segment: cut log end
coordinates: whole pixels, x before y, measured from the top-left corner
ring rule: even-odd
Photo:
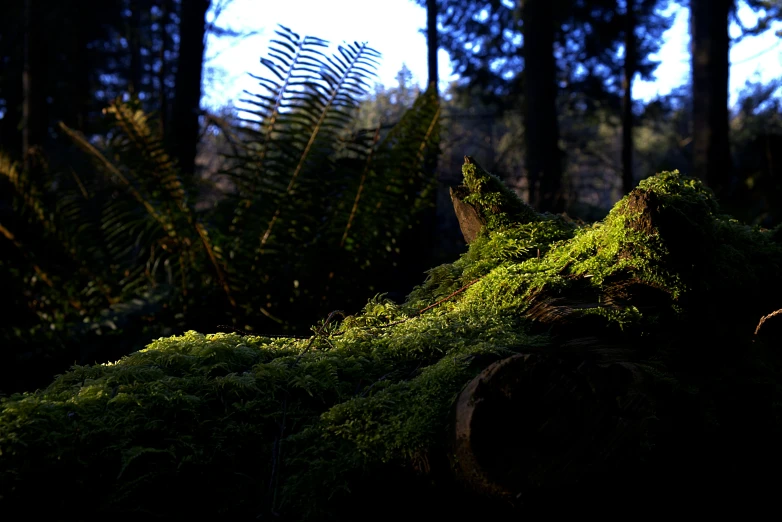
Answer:
[[[628,457],[630,453],[640,447],[641,424],[651,411],[648,401],[636,386],[642,381],[642,374],[631,363],[598,364],[544,354],[520,354],[492,364],[466,386],[457,399],[452,437],[452,465],[458,478],[476,492],[512,501],[540,487],[561,487],[577,484],[591,473],[599,472]]]

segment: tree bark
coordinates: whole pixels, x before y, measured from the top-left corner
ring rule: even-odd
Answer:
[[[162,12],[159,27],[161,44],[159,53],[160,67],[158,71],[159,107],[160,114],[159,121],[159,131],[161,136],[165,136],[168,129],[169,116],[168,93],[166,86],[167,67],[166,54],[168,33],[167,35],[166,25],[169,18],[170,10],[170,0],[163,0],[161,6]]]
[[[45,93],[46,53],[43,36],[41,32],[43,14],[37,0],[25,0],[25,17],[24,66],[22,80],[23,101],[22,114],[22,148],[23,156],[27,155],[31,148],[43,144],[46,138],[48,125]]]
[[[23,73],[24,65],[23,52],[21,52],[21,44],[12,44],[10,37],[1,42],[0,53],[9,57],[9,61],[0,68],[0,87],[2,91],[0,95],[5,100],[5,114],[0,120],[0,149],[7,153],[12,153],[15,157],[22,149],[22,142],[20,130],[21,112],[24,102],[24,97],[21,80]],[[7,13],[19,20],[23,15],[24,11],[21,6],[17,10]]]
[[[137,95],[141,92],[142,75],[141,52],[141,37],[140,39],[141,23],[140,6],[138,0],[130,0],[129,6],[131,12],[130,19],[128,23],[127,34],[130,50],[129,91],[133,94]]]
[[[537,211],[563,212],[564,208],[564,200],[561,187],[562,169],[561,163],[562,155],[558,145],[559,135],[556,105],[556,66],[553,53],[554,41],[554,19],[552,2],[548,0],[526,0],[523,4],[522,17],[524,41],[524,113],[527,173],[529,184],[529,202]]]
[[[199,122],[205,27],[205,15],[211,0],[189,0],[182,3],[180,30],[180,44],[175,83],[175,95],[172,118],[172,138],[175,145],[176,154],[182,173],[192,175],[194,171],[196,151],[199,132]]]
[[[635,0],[627,0],[625,19],[625,60],[624,64],[623,99],[622,169],[623,193],[628,194],[634,187],[633,162],[633,152],[634,148],[633,139],[632,85],[634,75],[637,67],[635,30],[636,26],[635,11]]]
[[[437,59],[438,45],[437,20],[437,0],[427,0],[427,35],[428,57],[428,82],[430,89],[433,85],[435,90],[439,98],[438,79],[438,63]]]
[[[731,182],[731,159],[729,147],[728,110],[729,48],[728,17],[734,0],[691,0],[691,39],[693,99],[693,174],[707,183],[720,199],[727,198],[735,187]]]

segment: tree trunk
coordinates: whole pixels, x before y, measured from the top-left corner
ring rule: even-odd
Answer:
[[[62,120],[70,127],[84,133],[88,132],[90,106],[93,102],[91,83],[91,78],[95,65],[96,51],[88,48],[88,35],[83,31],[75,31],[73,35],[62,44],[67,51],[63,58],[67,64],[66,97],[60,98],[55,97],[54,102],[62,107],[56,116],[62,115]],[[80,12],[68,12],[60,22],[67,26],[80,23],[81,19]]]
[[[523,4],[522,17],[524,41],[524,84],[525,88],[524,113],[527,173],[529,184],[529,202],[537,211],[563,212],[564,208],[564,200],[561,187],[562,175],[561,159],[562,155],[558,145],[559,137],[556,104],[556,66],[553,53],[554,37],[554,22],[552,1],[548,0],[526,0]]]
[[[21,79],[23,74],[24,62],[21,58],[22,53],[11,47],[8,53],[10,59],[3,69],[2,86],[2,96],[5,102],[5,113],[0,122],[0,147],[7,153],[14,153],[14,157],[22,148],[22,142],[20,130],[21,110],[24,104],[24,98]],[[6,52],[4,47],[0,52]]]
[[[625,60],[624,64],[623,99],[622,171],[623,193],[628,194],[634,187],[633,162],[633,123],[632,100],[632,82],[637,66],[636,62],[635,13],[635,0],[627,0],[625,20]]]
[[[25,9],[24,68],[22,78],[23,102],[22,113],[22,143],[23,155],[27,155],[31,148],[43,144],[46,138],[48,124],[47,123],[46,97],[45,92],[46,54],[45,41],[40,30],[43,23],[43,15],[37,0],[25,0]]]
[[[166,58],[167,40],[168,36],[166,26],[170,12],[170,0],[163,0],[161,6],[162,12],[160,20],[159,29],[160,33],[159,37],[161,42],[159,55],[160,65],[158,72],[159,106],[160,115],[159,120],[159,131],[161,136],[165,136],[168,129],[169,114],[168,99],[168,93],[166,88],[167,64]]]
[[[199,120],[205,28],[205,15],[211,0],[189,0],[182,3],[180,22],[180,43],[175,82],[175,95],[172,119],[172,138],[175,145],[175,151],[182,172],[187,175],[194,174],[195,159],[199,130]]]
[[[141,18],[139,0],[130,0],[129,5],[131,13],[129,22],[128,23],[127,34],[130,50],[129,91],[133,94],[137,95],[141,92],[142,75],[141,52],[141,40],[140,36],[141,26]]]
[[[729,47],[728,20],[729,13],[733,5],[733,0],[691,0],[691,43],[693,86],[693,174],[707,183],[720,199],[727,198],[735,187],[731,185],[731,159],[729,147],[728,112]]]
[[[430,89],[433,85],[439,97],[438,80],[438,64],[437,59],[438,45],[437,22],[437,4],[436,0],[427,0],[427,35],[428,57],[428,82]]]

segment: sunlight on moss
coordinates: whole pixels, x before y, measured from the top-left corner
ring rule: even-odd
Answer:
[[[444,451],[444,434],[453,402],[465,384],[491,362],[526,350],[545,349],[551,340],[524,315],[532,298],[544,291],[556,296],[581,283],[599,290],[619,274],[663,290],[673,316],[683,313],[680,299],[696,285],[735,285],[756,282],[756,274],[737,279],[730,272],[743,265],[781,259],[779,246],[769,235],[718,216],[716,202],[699,182],[669,171],[644,180],[635,191],[618,202],[604,222],[579,226],[559,216],[537,214],[473,163],[464,167],[465,183],[487,219],[487,227],[456,262],[434,267],[402,306],[376,295],[362,310],[307,340],[190,332],[158,340],[114,363],[74,367],[43,390],[3,399],[0,414],[0,486],[21,496],[57,485],[56,493],[66,499],[81,487],[91,487],[104,502],[99,509],[129,509],[184,492],[203,495],[204,511],[216,512],[229,505],[232,513],[249,512],[276,469],[275,451],[284,465],[277,487],[277,505],[303,517],[323,517],[328,504],[347,492],[346,475],[364,473],[383,462],[419,466],[431,452]],[[637,199],[653,195],[658,206],[682,217],[715,245],[715,266],[693,277],[684,274],[681,263],[671,261],[670,247]],[[656,320],[633,304],[614,308],[597,302],[580,308],[581,315],[596,315],[622,328]],[[650,372],[670,378],[658,365],[649,364]],[[64,459],[51,468],[53,456]],[[447,298],[424,313],[419,311]],[[698,282],[705,273],[709,282]]]

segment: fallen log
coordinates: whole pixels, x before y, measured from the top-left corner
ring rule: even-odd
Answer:
[[[491,364],[464,388],[455,403],[451,448],[451,462],[456,475],[472,490],[485,495],[516,502],[533,494],[537,489],[570,487],[583,482],[586,477],[612,472],[627,459],[639,456],[643,451],[645,424],[653,413],[643,389],[644,376],[633,363],[599,364],[589,360],[545,354],[519,354]]]

